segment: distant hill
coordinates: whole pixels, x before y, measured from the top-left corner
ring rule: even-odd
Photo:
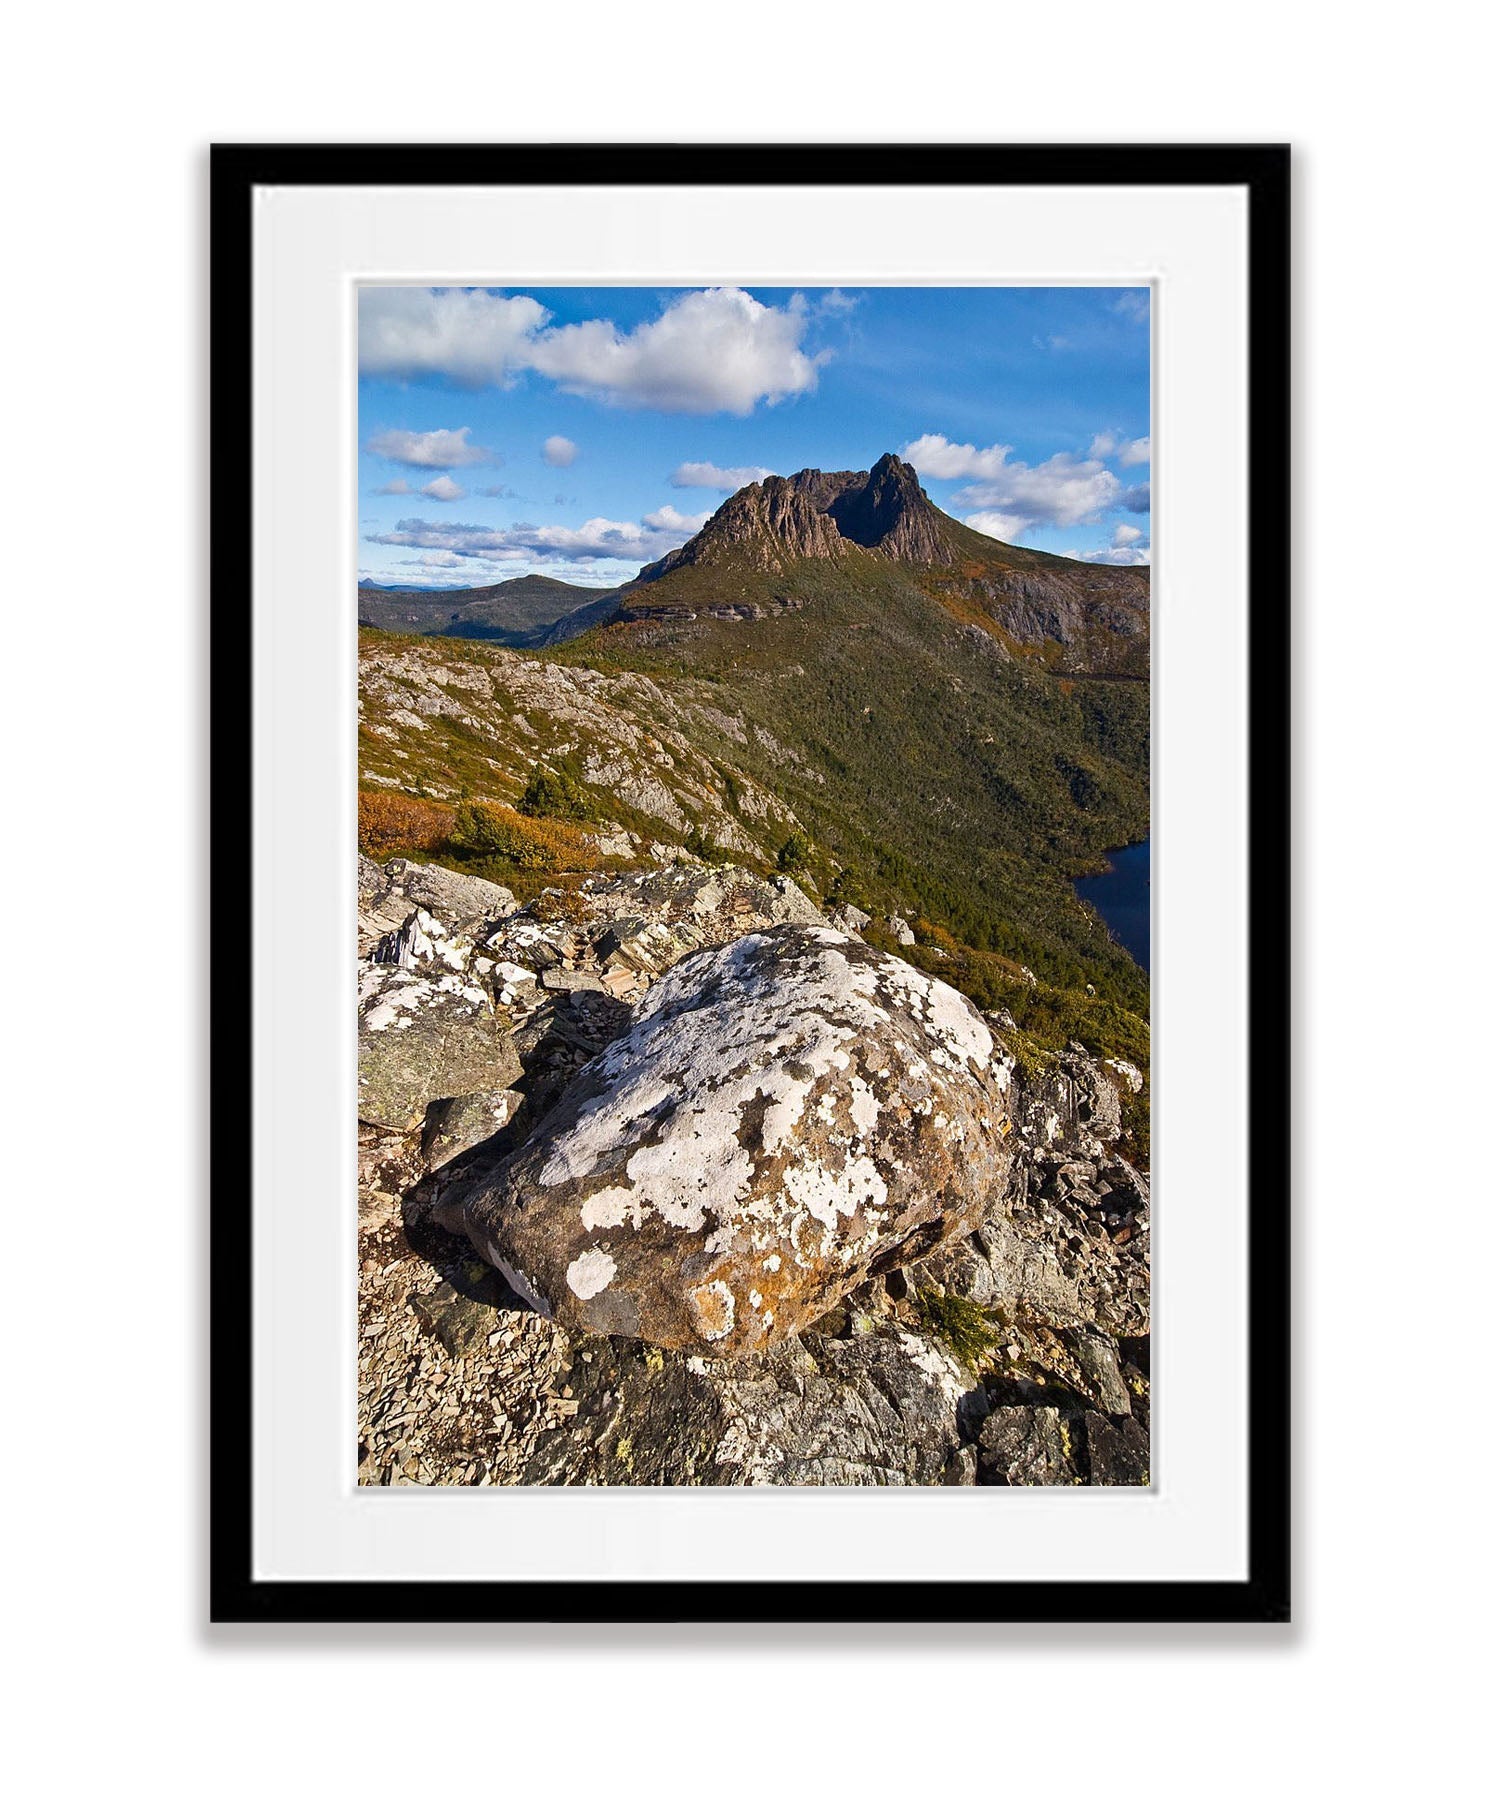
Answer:
[[[492,642],[511,648],[535,648],[569,639],[615,612],[619,590],[582,587],[535,574],[487,586],[439,590],[390,588],[366,580],[359,583],[359,624],[402,633],[468,638]]]

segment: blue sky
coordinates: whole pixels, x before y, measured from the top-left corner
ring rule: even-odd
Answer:
[[[612,586],[690,536],[734,487],[774,470],[866,468],[886,450],[912,461],[936,504],[991,536],[1089,560],[1142,563],[1150,559],[1149,306],[1147,289],[1056,288],[646,289],[438,289],[366,288],[360,295],[359,574],[384,583],[435,587],[481,585],[537,571],[585,585]]]

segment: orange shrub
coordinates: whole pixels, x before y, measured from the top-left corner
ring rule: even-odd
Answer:
[[[511,808],[490,803],[466,802],[459,806],[451,831],[451,848],[456,855],[466,860],[509,863],[520,869],[546,872],[591,869],[598,863],[598,852],[577,828],[554,819],[528,817]]]
[[[394,856],[438,853],[446,845],[455,821],[453,807],[393,791],[361,790],[358,795],[358,839],[360,851],[380,862]]]

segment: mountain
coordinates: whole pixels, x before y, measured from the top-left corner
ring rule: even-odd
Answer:
[[[487,586],[439,590],[390,588],[365,580],[359,584],[359,623],[391,631],[487,640],[518,648],[533,648],[564,641],[614,613],[618,590],[581,587],[539,575],[530,575]]]
[[[980,626],[1014,653],[1035,653],[1061,671],[1146,678],[1149,674],[1149,571],[1092,564],[1001,543],[961,524],[931,503],[910,465],[886,454],[868,472],[805,470],[788,477],[773,476],[733,494],[690,542],[644,570],[620,595],[626,621],[758,616],[787,610],[797,602],[784,585],[812,564],[832,565],[844,581],[856,584],[893,564],[920,590],[954,616]]]

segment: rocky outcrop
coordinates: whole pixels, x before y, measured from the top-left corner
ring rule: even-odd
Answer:
[[[927,497],[912,466],[887,453],[868,472],[804,470],[790,477],[770,476],[733,494],[690,542],[642,570],[634,587],[651,583],[679,569],[730,562],[775,574],[783,573],[796,561],[840,559],[855,544],[905,564],[943,564],[953,560],[951,523]],[[621,603],[630,617],[630,588]]]
[[[1142,1079],[1127,1063],[1095,1060],[1080,1045],[1021,1070],[1007,1054],[1008,1016],[978,1017],[956,994],[829,926],[795,884],[694,862],[604,876],[517,908],[506,891],[414,865],[362,866],[361,897],[384,904],[362,968],[368,1012],[392,1002],[381,1039],[410,1011],[454,1032],[453,1050],[429,1061],[400,1044],[396,1103],[361,1107],[403,1126],[362,1121],[361,1480],[490,1483],[1135,1485],[1149,1478],[1149,1181],[1120,1155],[1123,1103]],[[470,1069],[471,1030],[515,1059]],[[886,1186],[877,1206],[852,1176],[867,1164]],[[511,1249],[481,1261],[465,1227],[473,1200],[477,1243]],[[531,1268],[529,1230],[554,1246]]]
[[[950,1353],[890,1321],[853,1340],[815,1336],[744,1363],[668,1354],[624,1339],[580,1339],[564,1372],[573,1408],[566,1426],[541,1438],[522,1477],[531,1483],[589,1485],[932,1485],[964,1476],[963,1450],[983,1419],[986,1403],[982,1385]]]
[[[486,921],[501,918],[515,909],[516,902],[512,892],[499,884],[434,865],[395,858],[382,866],[361,855],[358,860],[358,942],[360,956],[369,956],[382,938],[401,930],[419,909],[440,922],[439,928],[444,934],[471,935]]]
[[[462,1228],[515,1289],[567,1327],[723,1357],[765,1352],[800,1330],[860,1282],[915,1260],[956,1234],[978,1228],[1010,1172],[1008,1070],[979,1014],[951,988],[828,927],[780,926],[678,964],[639,1004],[628,1031],[587,1067],[497,1180],[447,1194],[439,1222]]]

